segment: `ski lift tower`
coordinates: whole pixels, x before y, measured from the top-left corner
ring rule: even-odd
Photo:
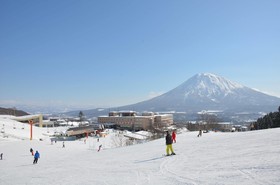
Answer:
[[[30,125],[30,140],[32,140],[33,130],[32,131],[33,125],[33,120],[32,119],[28,121]]]

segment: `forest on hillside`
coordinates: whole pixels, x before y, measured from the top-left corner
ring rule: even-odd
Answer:
[[[280,127],[280,105],[278,108],[278,111],[274,112],[271,112],[263,117],[258,119],[258,120],[251,125],[251,128],[254,129],[258,130],[261,129],[275,128]]]

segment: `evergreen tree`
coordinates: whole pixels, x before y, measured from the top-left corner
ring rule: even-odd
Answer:
[[[278,112],[273,112],[273,113],[271,112],[263,117],[264,118],[260,118],[256,121],[258,122],[253,123],[254,127],[254,129],[260,129],[275,128],[280,127],[280,107],[279,105]]]
[[[81,123],[84,119],[84,115],[82,111],[79,112],[80,125]]]

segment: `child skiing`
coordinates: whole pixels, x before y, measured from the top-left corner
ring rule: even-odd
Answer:
[[[174,130],[172,133],[172,140],[175,144],[176,142],[176,134]]]
[[[30,153],[31,151],[32,156],[34,156],[33,150],[34,149],[30,148]]]
[[[37,164],[38,160],[39,157],[40,159],[40,155],[38,151],[37,150],[34,156],[34,159],[33,164]]]

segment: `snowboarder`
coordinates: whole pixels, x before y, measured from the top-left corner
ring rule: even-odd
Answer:
[[[197,137],[201,137],[202,135],[202,130],[199,130],[199,132],[197,136]]]
[[[172,140],[175,144],[176,142],[176,134],[174,130],[172,133]]]
[[[169,152],[170,151],[171,151],[171,155],[175,155],[176,155],[173,150],[172,145],[172,138],[169,132],[170,131],[166,131],[166,152],[168,157],[170,155]]]
[[[30,153],[31,151],[32,156],[34,156],[33,150],[34,149],[30,148]]]
[[[33,164],[37,164],[38,160],[39,157],[40,159],[40,155],[38,151],[36,151],[34,157],[34,159]]]
[[[99,145],[98,153],[101,149],[102,145]]]
[[[3,158],[3,153],[1,153],[0,156],[0,160],[4,159]]]

